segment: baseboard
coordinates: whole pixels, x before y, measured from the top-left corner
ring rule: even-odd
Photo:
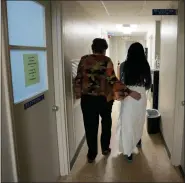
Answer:
[[[84,135],[80,143],[79,144],[79,145],[75,153],[75,154],[70,163],[70,168],[71,170],[74,165],[74,163],[75,163],[78,156],[82,147],[85,142],[85,135]]]
[[[161,131],[160,130],[160,134],[162,138],[164,145],[168,155],[169,159],[171,158],[171,154],[168,147],[166,143],[163,135]]]
[[[182,167],[180,165],[179,168],[181,174],[183,178],[184,180],[185,178],[185,174]]]

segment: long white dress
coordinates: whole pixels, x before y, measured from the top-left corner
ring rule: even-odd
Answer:
[[[132,89],[131,90],[139,92],[141,95],[141,99],[138,101],[129,96],[127,97],[122,101],[121,101],[119,117],[118,118],[117,130],[116,135],[118,139],[117,139],[119,143],[119,151],[123,153],[125,155],[130,156],[133,152],[137,144],[141,138],[143,133],[143,129],[145,121],[146,113],[147,98],[146,97],[146,91],[144,87],[134,86],[128,88]]]

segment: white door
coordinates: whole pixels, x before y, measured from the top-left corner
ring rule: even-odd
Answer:
[[[173,165],[177,166],[181,165],[184,171],[185,167],[184,166],[184,107],[185,103],[184,98],[184,1],[182,0],[180,2],[179,0],[178,17],[178,29],[177,48],[177,70],[176,89],[176,100],[175,111],[174,130],[174,135],[173,144],[172,155],[171,159]]]
[[[185,161],[184,142],[184,121],[185,123],[184,116],[184,107],[185,103],[184,94],[184,1],[182,0],[180,1],[179,2],[179,10],[181,14],[178,16],[180,16],[179,21],[179,38],[180,42],[179,47],[180,47],[179,54],[180,58],[179,59],[181,60],[180,67],[180,98],[181,102],[180,117],[181,122],[182,126],[183,135],[182,136],[182,142],[181,159],[181,166],[185,174],[185,166],[184,159]]]
[[[51,182],[56,181],[59,176],[59,157],[57,139],[56,112],[57,107],[53,107],[55,103],[54,92],[53,64],[52,55],[51,15],[51,1],[7,1],[7,22],[8,38],[10,61],[13,100],[14,126],[15,133],[19,180],[21,181],[44,182]]]

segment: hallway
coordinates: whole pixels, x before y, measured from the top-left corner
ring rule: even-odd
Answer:
[[[94,164],[88,164],[86,161],[87,146],[85,142],[82,149],[74,166],[70,174],[64,182],[184,182],[178,169],[173,167],[170,163],[167,153],[163,144],[163,141],[159,134],[149,136],[145,128],[143,138],[143,144],[142,149],[138,152],[136,148],[136,153],[140,153],[135,156],[133,161],[130,165],[125,161],[123,155],[118,153],[117,148],[115,136],[117,114],[118,102],[115,102],[113,109],[113,126],[112,131],[113,133],[111,142],[111,146],[112,150],[111,155],[107,158],[103,157],[100,151],[100,143],[99,146],[99,154]]]
[[[2,182],[107,182],[184,182],[178,167],[185,171],[184,160],[184,100],[184,51],[184,1],[59,1],[46,0],[42,1],[14,1],[2,0],[2,32],[1,36],[2,40],[2,86],[2,103],[2,127],[1,136]],[[99,153],[94,164],[86,163],[87,146],[85,142],[82,146],[84,139],[84,128],[80,100],[75,97],[74,86],[74,80],[80,60],[83,55],[92,54],[92,41],[96,38],[102,38],[106,40],[108,47],[106,54],[113,62],[115,73],[119,74],[120,64],[126,60],[128,49],[132,43],[137,42],[141,43],[143,47],[152,72],[157,68],[160,72],[159,77],[158,108],[162,118],[161,129],[164,139],[159,135],[148,135],[145,127],[142,140],[143,146],[141,150],[136,149],[136,154],[132,164],[127,163],[122,154],[118,153],[115,135],[119,103],[115,101],[112,114],[113,120],[111,147],[112,151],[109,157],[103,157],[99,144]],[[164,145],[164,140],[171,155],[170,160]],[[169,16],[172,7],[176,13]],[[75,157],[81,147],[79,155]],[[72,170],[69,168],[74,164]]]

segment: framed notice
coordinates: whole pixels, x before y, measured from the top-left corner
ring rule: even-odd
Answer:
[[[25,86],[28,87],[35,84],[39,83],[40,81],[39,65],[38,56],[37,54],[23,54],[24,69],[25,77]]]

